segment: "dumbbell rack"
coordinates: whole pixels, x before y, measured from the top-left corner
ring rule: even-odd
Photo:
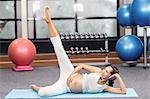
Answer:
[[[70,47],[70,50],[67,50],[66,53],[69,54],[73,54],[71,55],[75,54],[77,55],[78,54],[91,54],[100,53],[105,54],[105,62],[102,62],[98,64],[94,63],[96,64],[92,64],[92,65],[99,66],[103,65],[104,66],[110,65],[110,63],[108,61],[109,50],[108,49],[108,43],[107,34],[105,33],[101,34],[103,33],[100,33],[86,34],[76,33],[72,34],[68,33],[67,34],[61,33],[60,37],[62,41],[70,41],[68,42],[74,41],[78,41],[76,42],[81,41],[85,42],[88,41],[95,41],[104,40],[104,44],[105,42],[104,47],[105,47],[104,50],[101,48],[97,50],[93,49],[95,50],[90,50],[90,48],[88,47],[77,47],[79,46],[74,47]]]

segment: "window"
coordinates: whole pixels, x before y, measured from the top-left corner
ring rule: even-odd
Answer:
[[[20,21],[21,19],[20,18],[21,14],[20,16],[20,10],[19,10],[21,6],[19,5],[21,5],[20,1],[17,1],[11,0],[9,1],[0,1],[0,13],[1,11],[0,16],[0,39],[11,39],[18,38],[16,37],[20,34],[18,33],[21,33],[21,29],[20,26],[21,26]]]
[[[28,0],[28,32],[29,38],[36,39],[40,39],[49,38],[49,36],[46,24],[45,23],[42,19],[43,15],[43,10],[45,5],[46,5],[50,6],[51,16],[52,14],[52,19],[59,33],[67,33],[82,32],[87,33],[91,32],[92,33],[94,32],[107,33],[109,37],[116,37],[117,35],[117,25],[116,18],[117,4],[117,0],[38,0],[32,1],[34,0]]]

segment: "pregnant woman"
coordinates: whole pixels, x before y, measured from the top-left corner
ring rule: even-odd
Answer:
[[[35,85],[31,85],[31,88],[36,91],[37,91],[38,95],[43,96],[49,96],[58,95],[64,93],[71,92],[76,93],[80,92],[85,93],[94,93],[99,92],[106,91],[114,93],[126,94],[126,87],[119,73],[118,69],[114,66],[108,66],[103,69],[96,67],[83,64],[79,64],[76,68],[74,68],[69,59],[63,47],[61,40],[53,23],[51,19],[51,14],[49,10],[49,7],[46,6],[44,10],[44,15],[43,19],[45,20],[48,25],[48,29],[50,34],[50,38],[52,43],[57,57],[60,70],[60,76],[57,82],[53,84],[48,86],[43,87]],[[116,80],[119,85],[119,87],[117,88],[113,87],[111,82],[115,82],[113,81]],[[88,75],[87,73],[81,74],[79,71],[83,69],[84,69],[90,72]]]

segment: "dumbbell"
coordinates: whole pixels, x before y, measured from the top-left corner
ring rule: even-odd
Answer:
[[[74,54],[75,53],[74,48],[75,47],[70,47],[71,53],[72,54]]]
[[[75,47],[75,50],[78,55],[80,52],[79,48],[77,47]]]
[[[89,54],[90,52],[88,48],[89,47],[85,47],[86,53]]]
[[[90,38],[94,38],[93,34],[90,34]]]
[[[95,33],[95,38],[99,38],[99,37],[98,33]]]
[[[104,36],[101,32],[99,35],[100,38],[104,38]]]
[[[102,34],[104,35],[104,38],[107,38],[107,33]]]
[[[85,51],[84,51],[83,47],[80,47],[81,52],[83,55]]]
[[[66,33],[65,35],[65,39],[68,40],[70,39],[69,34]]]
[[[74,34],[70,34],[70,39],[74,39],[75,38]]]
[[[81,40],[82,39],[84,38],[84,34],[80,33],[79,35]]]
[[[60,34],[60,37],[62,40],[66,38],[65,37],[64,34]]]
[[[89,38],[89,34],[85,34],[85,38],[88,39]]]

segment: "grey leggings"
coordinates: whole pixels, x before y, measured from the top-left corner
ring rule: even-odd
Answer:
[[[40,88],[38,92],[39,95],[42,96],[51,96],[60,94],[65,93],[69,91],[69,88],[67,86],[67,79],[70,75],[73,72],[74,68],[69,59],[62,45],[62,43],[59,36],[55,36],[57,37],[52,37],[51,40],[52,43],[55,51],[55,53],[57,57],[58,62],[60,70],[60,76],[58,80],[56,81],[57,82],[49,86],[43,87]]]

